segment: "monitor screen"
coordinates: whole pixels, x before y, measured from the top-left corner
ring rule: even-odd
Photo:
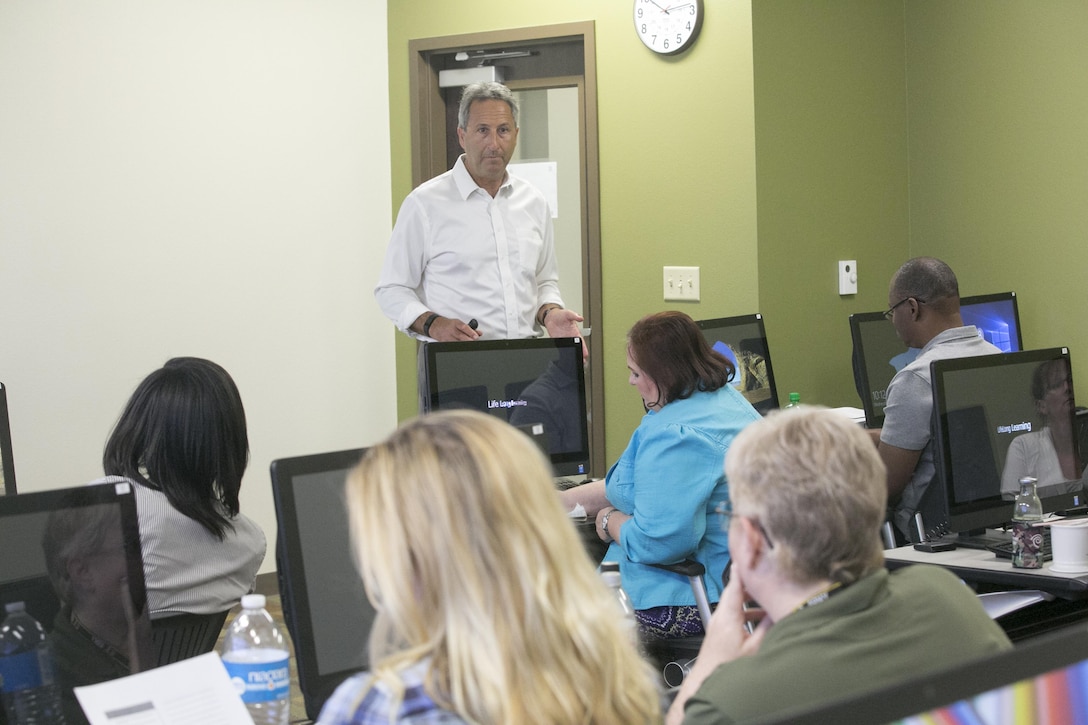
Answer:
[[[473,342],[433,342],[421,344],[419,351],[419,389],[421,413],[457,408],[468,408],[492,415],[520,428],[534,437],[549,456],[555,476],[588,475],[590,458],[585,379],[580,338],[533,338],[509,340],[480,340]]]
[[[711,346],[730,360],[737,370],[733,384],[760,413],[765,414],[779,407],[778,397],[762,314],[756,314],[696,321]]]
[[[947,529],[957,533],[999,526],[1009,521],[1020,477],[1035,477],[1045,513],[1083,506],[1084,466],[1077,435],[1074,391],[1068,348],[1054,348],[979,357],[935,361],[932,365],[937,476],[923,498],[947,504]]]
[[[15,473],[11,441],[8,409],[6,395],[6,386],[0,382],[0,494],[16,494]]]
[[[25,612],[43,627],[54,664],[61,707],[69,724],[86,722],[73,692],[73,688],[111,680],[156,666],[146,603],[146,594],[135,497],[130,482],[0,496],[0,619],[9,603],[24,602]],[[0,723],[5,721],[0,708]]]
[[[766,724],[812,725],[837,722],[972,725],[997,725],[1001,723],[1083,723],[1088,721],[1088,699],[1085,688],[1088,678],[1088,628],[1079,624],[1017,644],[1015,648],[986,658],[912,677],[907,674],[902,682],[860,695],[836,700],[816,707],[779,713],[760,721]]]
[[[345,678],[368,667],[368,636],[375,614],[353,559],[344,491],[345,478],[362,456],[364,449],[349,450],[281,459],[271,462],[271,476],[278,528],[276,557],[278,577],[284,616],[295,650],[300,685],[308,718],[316,719],[324,702]]]
[[[909,348],[899,339],[891,322],[885,319],[883,312],[855,313],[849,319],[853,344],[853,364],[855,381],[865,414],[867,427],[879,428],[883,423],[887,387],[896,373],[916,358],[919,352],[917,348]],[[964,325],[975,325],[981,336],[1004,352],[1015,352],[1023,349],[1016,296],[1013,292],[961,297],[961,314]]]

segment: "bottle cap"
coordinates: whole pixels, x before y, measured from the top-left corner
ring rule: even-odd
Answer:
[[[263,609],[266,604],[266,597],[262,594],[246,594],[241,599],[241,605],[243,609]]]

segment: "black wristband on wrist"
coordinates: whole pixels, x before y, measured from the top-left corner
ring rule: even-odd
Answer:
[[[559,306],[555,306],[551,307],[547,307],[541,315],[540,322],[542,327],[544,327],[546,320],[547,315],[553,310],[560,309]]]
[[[422,327],[422,331],[424,336],[430,336],[429,332],[430,328],[433,323],[440,315],[436,313],[432,313],[425,321]]]

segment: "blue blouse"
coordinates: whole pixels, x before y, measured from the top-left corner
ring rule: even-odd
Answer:
[[[660,411],[648,411],[633,434],[626,449],[607,474],[605,492],[610,504],[632,517],[622,525],[620,539],[610,545],[604,560],[619,562],[623,586],[636,609],[694,604],[694,597],[687,579],[650,566],[655,563],[675,563],[691,556],[706,567],[706,589],[711,603],[720,598],[722,572],[729,557],[727,532],[723,531],[715,507],[729,496],[723,469],[724,457],[730,443],[745,426],[761,418],[758,413],[731,384],[713,392],[696,392],[689,398],[669,402]]]

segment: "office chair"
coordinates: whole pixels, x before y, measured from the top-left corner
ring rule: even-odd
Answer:
[[[679,686],[690,669],[691,664],[697,655],[703,640],[702,634],[696,636],[646,641],[644,647],[647,657],[660,668],[665,684],[670,687]],[[704,630],[708,629],[712,613],[703,579],[705,568],[701,563],[692,559],[687,559],[674,564],[654,564],[655,567],[686,578],[691,586]]]
[[[212,651],[215,646],[229,611],[224,611],[206,615],[194,614],[183,614],[151,620],[152,641],[158,667]]]

